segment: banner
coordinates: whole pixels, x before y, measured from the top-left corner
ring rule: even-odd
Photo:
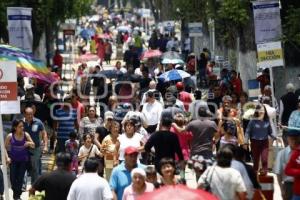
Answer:
[[[277,0],[278,1],[260,2],[253,2],[254,26],[255,24],[255,38],[256,44],[273,41],[278,41],[282,35],[281,22],[279,5],[279,1]]]
[[[201,22],[196,22],[198,23],[188,23],[189,35],[191,37],[199,37],[203,36],[202,26],[203,28],[203,26]]]
[[[14,7],[8,7],[7,10],[8,27],[9,39],[9,44],[16,47],[23,49],[27,51],[32,52],[32,48],[33,36],[31,26],[32,12],[32,8]]]
[[[258,61],[258,67],[261,68],[266,68],[273,67],[282,66],[284,65],[283,58],[283,52],[281,44],[281,42],[271,42],[267,43],[259,44],[257,45]]]
[[[166,32],[170,33],[175,31],[175,22],[173,21],[165,21],[164,20],[163,25],[164,32]]]

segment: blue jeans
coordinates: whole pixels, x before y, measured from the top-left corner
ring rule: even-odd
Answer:
[[[298,195],[293,195],[293,196],[292,200],[300,200],[300,196]]]
[[[31,156],[30,157],[31,165],[31,169],[29,173],[30,173],[31,178],[31,182],[32,184],[36,181],[40,174],[41,164],[41,152],[42,154],[40,147],[38,147],[34,149],[30,149]]]
[[[24,176],[28,166],[28,162],[24,161],[12,161],[10,165],[10,175],[11,187],[13,191],[13,198],[18,198],[21,196],[22,192],[22,186],[24,178]]]

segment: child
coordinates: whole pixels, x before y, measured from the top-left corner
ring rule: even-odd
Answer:
[[[223,131],[224,129],[224,134],[221,138],[220,143],[220,148],[224,146],[226,144],[230,144],[237,145],[238,143],[238,141],[235,135],[237,134],[237,131],[235,122],[228,120],[226,120],[222,125]]]
[[[152,183],[153,185],[157,184],[157,174],[154,166],[148,166],[145,168],[146,176],[146,182]]]
[[[92,158],[97,156],[101,157],[102,155],[99,150],[97,146],[93,144],[94,138],[94,136],[92,134],[88,133],[89,134],[85,134],[83,137],[84,144],[80,147],[78,155],[78,160],[81,161],[81,168],[83,172],[85,170],[82,168],[84,165],[85,160],[88,158]]]
[[[71,132],[69,135],[69,138],[65,143],[66,152],[69,153],[70,153],[72,160],[71,168],[74,173],[77,174],[78,172],[78,157],[79,141],[77,139],[77,134],[75,132]]]

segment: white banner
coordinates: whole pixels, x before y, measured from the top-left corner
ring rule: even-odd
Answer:
[[[281,23],[279,4],[279,0],[275,1],[261,2],[253,2],[254,26],[255,24],[255,38],[256,44],[273,41],[275,41],[279,40],[282,34]]]
[[[32,52],[32,49],[33,37],[31,25],[32,13],[32,8],[14,7],[7,7],[8,30],[9,36],[9,44],[16,47]]]

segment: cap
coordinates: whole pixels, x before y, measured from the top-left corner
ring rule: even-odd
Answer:
[[[176,85],[177,90],[182,90],[184,87],[182,82],[177,82]]]
[[[137,154],[138,153],[138,149],[135,147],[130,146],[126,148],[125,149],[125,155],[128,155],[136,153]]]
[[[104,116],[105,120],[109,119],[113,119],[114,117],[114,113],[110,111],[106,111],[108,112],[105,112]]]
[[[25,87],[26,90],[33,89],[34,87],[35,86],[31,84],[27,84]]]
[[[287,136],[300,136],[300,129],[288,129]]]

